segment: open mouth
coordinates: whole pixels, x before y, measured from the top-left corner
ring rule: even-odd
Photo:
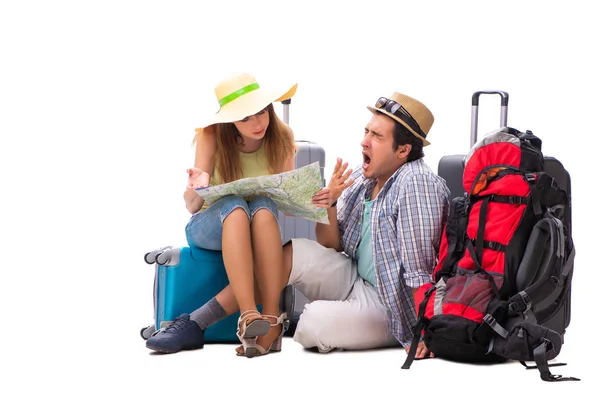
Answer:
[[[366,170],[367,169],[371,162],[371,160],[370,156],[364,153],[363,154],[363,163],[362,168]]]

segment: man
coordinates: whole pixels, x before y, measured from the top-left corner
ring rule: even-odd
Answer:
[[[282,288],[290,283],[295,286],[311,301],[303,311],[293,338],[305,347],[327,352],[336,349],[356,350],[401,345],[408,351],[416,318],[414,294],[417,288],[430,280],[449,206],[449,191],[443,179],[437,176],[423,161],[423,147],[430,143],[425,139],[435,119],[426,106],[409,96],[395,93],[389,98],[380,98],[374,107],[367,107],[373,114],[365,129],[362,167],[353,173],[339,158],[329,184],[312,198],[315,205],[328,208],[329,225],[316,224],[317,241],[293,239],[284,246]],[[176,321],[175,326],[148,340],[148,347],[165,352],[202,348],[204,329],[236,311],[237,303],[229,285],[213,299],[199,309],[193,321],[186,315]],[[266,349],[282,331],[273,329],[268,334],[257,338],[257,344]],[[415,358],[421,358],[430,354],[421,342]]]
[[[299,320],[293,339],[306,347],[316,347],[322,353],[338,348],[350,350],[392,346],[400,343],[408,351],[416,319],[415,290],[429,280],[435,263],[442,232],[448,213],[450,193],[443,179],[436,175],[423,161],[423,147],[429,144],[426,137],[434,121],[433,115],[424,104],[406,95],[395,93],[389,99],[381,97],[373,107],[367,107],[374,114],[364,130],[362,167],[353,173],[346,171],[347,164],[338,159],[329,186],[314,197],[317,202],[327,196],[333,204],[328,211],[330,225],[316,224],[317,242],[304,239],[294,239],[284,247],[284,274],[290,271],[289,284],[295,285],[310,301]],[[422,358],[430,354],[421,341],[415,357]]]

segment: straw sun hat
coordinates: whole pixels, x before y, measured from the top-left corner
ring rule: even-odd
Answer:
[[[254,77],[246,73],[240,73],[231,76],[219,82],[215,88],[215,94],[220,107],[219,111],[208,119],[203,125],[202,128],[218,123],[229,123],[241,120],[260,111],[273,102],[282,101],[290,98],[295,94],[297,87],[297,83],[290,85],[281,85],[278,87],[264,87],[259,84]]]
[[[415,136],[423,141],[425,147],[431,143],[425,139],[434,121],[433,113],[421,102],[406,95],[395,92],[388,98],[382,97],[378,99],[374,107],[366,106],[372,113],[381,112],[393,119],[397,121],[404,126]]]

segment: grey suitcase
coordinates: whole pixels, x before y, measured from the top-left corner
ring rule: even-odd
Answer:
[[[307,238],[312,240],[316,240],[315,229],[315,222],[303,218],[287,216],[280,212],[280,225],[283,244],[292,238]],[[311,164],[319,161],[321,170],[321,177],[325,185],[324,175],[325,159],[325,152],[323,148],[315,143],[303,140],[296,141],[297,150],[295,160],[295,168],[297,168]]]
[[[285,336],[293,336],[298,321],[303,311],[304,307],[309,301],[298,289],[290,285],[285,288],[282,293],[280,308],[287,313],[289,321],[289,326],[286,332]],[[282,243],[286,243],[293,238],[304,238],[316,240],[315,227],[315,222],[303,218],[297,217],[287,216],[280,212],[279,215],[280,226],[282,237]],[[295,168],[297,168],[311,164],[315,162],[319,162],[321,170],[321,177],[325,186],[324,172],[325,164],[325,152],[323,148],[317,144],[313,142],[302,140],[296,140],[297,150],[295,160]],[[283,101],[284,121],[289,124],[289,108],[290,100]]]
[[[438,175],[445,179],[450,190],[452,198],[462,196],[466,193],[462,182],[464,167],[464,159],[466,155],[449,155],[441,158],[438,165]],[[507,127],[507,113],[509,96],[507,92],[499,91],[478,91],[473,94],[472,99],[471,126],[470,148],[477,142],[477,137],[479,98],[482,94],[496,94],[501,96],[501,104],[500,127]],[[571,311],[571,281],[569,278],[568,283],[569,287],[565,294],[565,299],[563,305],[557,310],[556,314],[542,324],[564,336],[566,329],[570,325]],[[559,186],[565,190],[571,198],[571,181],[569,172],[566,170],[560,161],[553,157],[544,156],[544,171],[554,177]],[[563,219],[563,222],[572,233],[572,225],[571,210],[569,208]]]
[[[465,153],[458,155],[448,155],[441,158],[438,164],[438,175],[445,179],[448,187],[451,192],[451,198],[463,196],[465,192],[462,180],[463,174]],[[469,149],[476,143],[477,139],[479,100],[481,94],[497,94],[501,96],[501,106],[500,127],[505,127],[507,123],[507,116],[509,96],[507,92],[499,91],[478,91],[473,94],[472,99],[471,124],[471,129]]]

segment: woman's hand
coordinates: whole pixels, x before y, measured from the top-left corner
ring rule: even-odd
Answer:
[[[196,189],[208,186],[210,179],[210,175],[199,168],[187,168],[188,180],[185,192],[184,193],[184,198],[188,211],[193,214],[199,211],[203,205],[204,201],[195,190]]]
[[[193,190],[204,187],[209,186],[210,176],[208,173],[204,171],[199,168],[194,168],[187,169],[188,177],[187,190]]]

